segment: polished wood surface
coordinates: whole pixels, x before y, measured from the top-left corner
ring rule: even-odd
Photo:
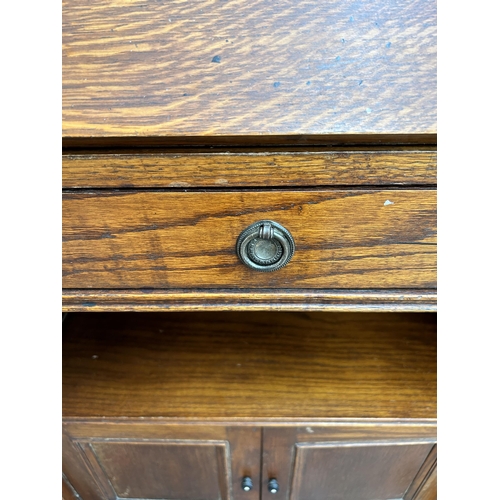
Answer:
[[[79,500],[78,496],[76,496],[74,488],[71,486],[63,474],[62,481],[62,500]]]
[[[196,0],[192,1],[63,0],[63,307],[70,312],[63,324],[63,500],[161,499],[166,500],[373,500],[436,500],[436,315],[396,312],[436,310],[436,7],[435,0],[343,1]],[[289,265],[276,273],[255,273],[239,263],[233,247],[242,229],[259,219],[274,219],[292,231],[298,250]],[[240,489],[243,476],[251,476],[255,486],[249,493]],[[272,496],[266,485],[275,476],[281,491]]]
[[[170,424],[156,420],[133,422],[80,422],[63,420],[63,468],[67,477],[73,481],[84,500],[112,500],[120,498],[178,500],[197,500],[201,498],[209,500],[259,500],[259,488],[261,456],[261,428],[250,425],[244,427]],[[255,488],[249,492],[244,492],[241,487],[241,478],[247,475],[255,479]]]
[[[226,458],[229,454],[228,444],[224,442],[193,442],[180,440],[170,443],[162,441],[135,442],[131,441],[123,442],[94,442],[91,448],[118,498],[149,498],[197,500],[201,498],[208,500],[229,500],[229,466],[226,462]]]
[[[426,149],[405,148],[386,150],[315,150],[311,148],[306,151],[288,149],[273,152],[266,150],[239,151],[177,152],[111,152],[106,154],[92,153],[63,155],[62,179],[64,188],[128,188],[241,187],[325,186],[344,185],[427,185],[436,183],[436,150],[430,147]]]
[[[232,312],[206,313],[79,313],[69,314],[63,325],[63,417],[164,417],[209,419],[214,418],[296,418],[436,418],[436,324],[434,314],[281,313],[277,312],[242,313]]]
[[[229,289],[211,290],[119,290],[108,289],[104,290],[64,289],[62,294],[63,310],[67,312],[90,311],[134,311],[138,312],[159,311],[183,311],[210,310],[214,311],[237,310],[264,310],[301,311],[310,310],[356,312],[435,312],[437,308],[437,293],[435,289],[425,290],[330,290],[291,289],[269,290],[233,290]]]
[[[65,193],[63,199],[63,287],[68,288],[241,288],[258,289],[309,288],[313,289],[332,288],[434,288],[436,284],[436,201],[435,190],[335,190],[168,192],[104,191]],[[260,273],[248,268],[239,261],[235,251],[235,243],[242,230],[259,219],[271,219],[285,226],[295,238],[296,252],[290,263],[278,272]]]
[[[96,485],[95,479],[89,469],[88,463],[83,459],[83,451],[77,440],[72,439],[65,431],[62,435],[62,466],[63,476],[71,481],[71,485],[79,496],[78,500],[82,499],[101,500],[99,495],[103,492]],[[70,495],[67,499],[64,496],[64,500],[74,500]],[[67,492],[67,488],[63,488],[63,495]],[[96,487],[99,492],[96,495]]]
[[[422,487],[415,496],[415,500],[437,500],[437,464],[432,470],[431,474],[427,477],[425,483],[423,483]]]
[[[313,134],[335,136],[346,135],[436,134],[436,6],[434,1],[410,0],[360,2],[356,0],[325,0],[272,2],[268,0],[243,1],[181,0],[167,2],[147,1],[73,0],[63,2],[63,138],[84,138],[88,143],[97,138],[137,138],[175,136],[284,136]]]
[[[413,482],[406,492],[403,500],[436,500],[437,496],[437,443],[428,455]]]
[[[337,500],[392,500],[397,499],[411,500],[426,481],[435,459],[436,429],[433,425],[381,423],[369,426],[342,424],[330,426],[263,427],[263,435],[262,500],[318,500],[327,498]],[[276,478],[281,486],[277,494],[272,494],[267,491],[268,478]]]
[[[222,496],[229,490],[230,498],[236,500],[287,500],[300,497],[297,489],[313,481],[327,482],[336,474],[338,479],[329,494],[317,498],[329,498],[340,488],[346,488],[346,481],[353,480],[353,472],[358,475],[358,492],[374,473],[377,467],[381,480],[378,488],[398,484],[405,480],[407,489],[404,500],[431,498],[418,496],[435,490],[435,452],[436,428],[435,421],[342,419],[325,423],[273,421],[253,422],[244,420],[211,422],[207,420],[192,422],[175,421],[164,419],[86,419],[64,418],[63,423],[63,468],[85,500],[117,499],[116,489],[130,491],[135,487],[134,498],[142,499],[155,487],[161,495],[176,485],[178,499],[190,499],[194,488],[200,486],[200,480],[195,477],[197,469],[205,471],[207,490],[202,498],[208,498],[209,488],[221,490]],[[207,463],[198,461],[197,451],[202,454],[223,447],[226,453]],[[280,491],[274,495],[268,492],[267,485],[270,478],[277,478]],[[247,493],[242,490],[241,481],[246,475],[253,479],[253,489]],[[312,467],[318,452],[327,454]],[[176,446],[179,452],[175,457],[170,453]],[[213,482],[213,474],[219,477],[218,485]],[[316,498],[312,492],[303,498]],[[414,461],[416,451],[420,458]],[[108,460],[111,452],[114,460]],[[347,469],[346,474],[339,473]]]
[[[352,481],[359,500],[360,489],[390,488],[405,483],[407,489],[404,499],[430,499],[429,494],[435,490],[435,449],[436,431],[435,422],[412,421],[340,420],[326,424],[271,422],[244,422],[171,422],[161,419],[99,419],[85,420],[68,418],[63,422],[63,467],[67,476],[79,486],[78,492],[87,500],[117,499],[117,490],[122,489],[122,497],[133,498],[158,498],[145,496],[147,492],[165,496],[165,492],[176,486],[178,499],[190,499],[195,488],[205,485],[204,498],[210,498],[210,487],[215,492],[222,485],[222,499],[228,491],[230,498],[236,500],[285,500],[301,498],[338,498],[334,495]],[[199,460],[204,454],[223,447],[226,453],[206,462]],[[274,496],[267,491],[267,484],[270,478],[278,479],[280,490]],[[249,492],[243,492],[240,481],[246,476],[252,477],[254,488]],[[300,489],[316,484],[312,491],[304,495]],[[369,481],[378,473],[379,481]],[[213,481],[214,474],[219,478],[218,483]]]
[[[378,499],[391,500],[395,498],[402,498],[431,448],[433,443],[418,442],[408,443],[404,442],[372,443],[342,443],[302,444],[296,446],[296,454],[293,472],[291,500],[318,500],[326,498],[333,500],[367,500]]]

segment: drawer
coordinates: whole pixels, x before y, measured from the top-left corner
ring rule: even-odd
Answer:
[[[364,289],[427,289],[436,287],[436,192],[432,189],[324,189],[209,191],[119,191],[103,190],[66,192],[63,196],[63,286],[67,288],[88,289],[97,288],[120,289]],[[289,264],[277,271],[264,273],[247,268],[237,257],[235,247],[238,236],[248,225],[263,219],[275,221],[287,229],[295,241],[295,253]]]

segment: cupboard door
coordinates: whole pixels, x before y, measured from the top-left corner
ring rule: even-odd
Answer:
[[[231,429],[222,427],[214,429],[194,429],[182,428],[172,429],[167,426],[158,426],[155,435],[141,435],[140,431],[144,426],[139,425],[140,429],[135,429],[127,435],[127,429],[117,435],[115,428],[96,430],[91,427],[80,426],[69,438],[70,444],[66,445],[66,456],[71,455],[68,459],[63,458],[63,469],[66,465],[65,473],[78,491],[78,482],[85,493],[81,493],[83,500],[115,500],[119,499],[150,500],[239,500],[244,492],[244,499],[257,500],[260,468],[260,429]],[[256,486],[253,491],[243,492],[241,482],[244,476],[252,477]],[[72,465],[71,461],[79,463],[80,467]]]
[[[207,500],[229,500],[229,487],[230,475],[227,460],[229,453],[227,442],[181,441],[134,442],[108,441],[102,442],[94,441],[82,447],[89,461],[97,461],[101,470],[96,469],[97,475],[108,481],[113,491],[109,491],[111,498],[154,499],[168,499],[191,500],[203,498]]]
[[[307,427],[303,429],[264,429],[264,440],[262,488],[264,500],[342,500],[416,500],[435,463],[435,440],[430,429],[423,429],[409,427],[400,429],[381,426],[379,429],[338,427],[323,428]],[[278,483],[278,491],[273,493],[269,485],[273,479]]]
[[[292,481],[291,500],[311,500],[328,498],[332,500],[385,500],[402,498],[429,452],[432,444],[415,442],[411,443],[393,441],[377,443],[343,443],[297,444],[295,462]]]
[[[67,479],[63,473],[62,480],[62,500],[79,500],[77,495],[74,489],[69,483]]]
[[[434,467],[426,480],[423,484],[420,490],[414,498],[414,500],[437,500],[437,467]]]

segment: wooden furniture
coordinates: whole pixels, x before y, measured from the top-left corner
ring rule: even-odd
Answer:
[[[63,306],[68,311],[235,308],[435,310],[436,300],[436,58],[436,5],[430,0],[359,3],[348,1],[311,0],[278,4],[264,0],[249,4],[239,0],[223,1],[123,2],[72,0],[63,6]],[[274,273],[256,273],[241,265],[234,248],[239,234],[250,224],[269,218],[290,230],[298,248],[289,265]]]
[[[421,314],[238,312],[78,314],[69,315],[63,330],[63,469],[66,479],[84,499],[256,499],[299,499],[332,498],[341,500],[406,499],[430,499],[434,493],[421,493],[423,486],[434,479],[436,460],[436,326],[434,313]],[[254,488],[244,492],[242,480],[250,477]],[[279,491],[271,494],[268,483],[275,478]]]
[[[63,499],[259,500],[381,500],[436,499],[435,315],[436,295],[436,4],[427,0],[361,3],[348,0],[255,1],[229,0],[162,1],[76,0],[63,2],[63,311],[70,312],[63,326]]]

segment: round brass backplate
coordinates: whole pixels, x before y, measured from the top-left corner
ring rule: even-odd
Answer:
[[[250,268],[259,271],[268,272],[275,271],[285,266],[291,259],[295,250],[295,243],[289,231],[279,224],[270,220],[261,220],[247,227],[240,235],[237,240],[236,249],[237,254],[241,261]]]

